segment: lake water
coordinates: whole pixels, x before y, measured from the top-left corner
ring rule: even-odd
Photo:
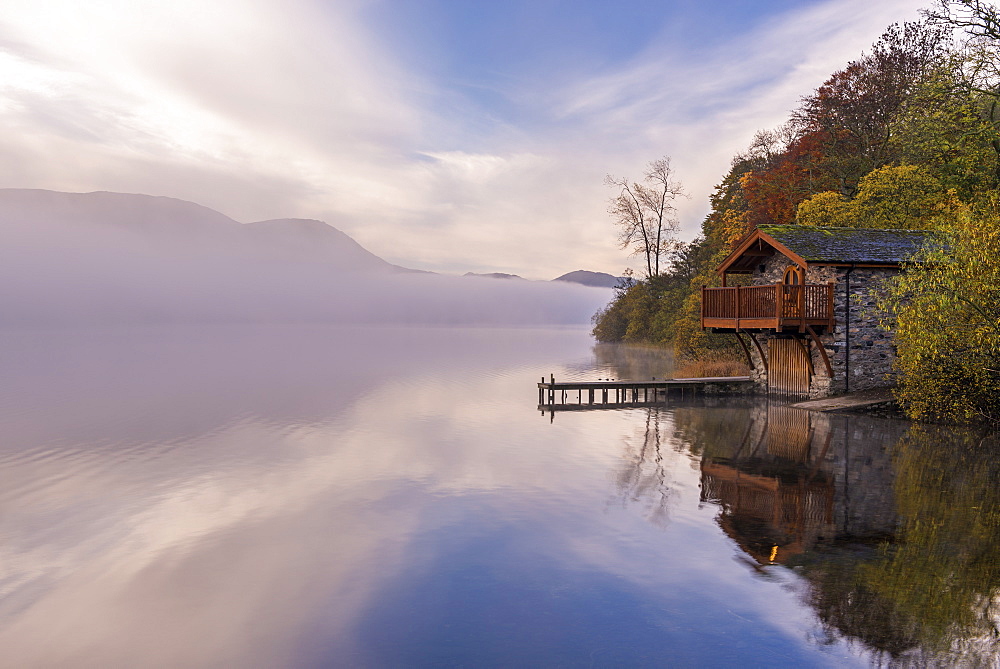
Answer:
[[[386,667],[855,666],[965,661],[996,664],[998,476],[989,438],[873,417],[812,414],[755,398],[678,399],[665,407],[544,414],[536,409],[538,379],[662,378],[671,362],[646,350],[594,345],[585,330],[284,327],[193,327],[0,333],[0,665],[15,667]]]

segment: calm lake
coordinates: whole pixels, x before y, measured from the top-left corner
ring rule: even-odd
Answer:
[[[14,667],[804,667],[997,663],[999,474],[990,437],[869,416],[814,414],[753,398],[683,399],[662,407],[541,414],[535,382],[551,373],[559,380],[667,376],[671,362],[648,350],[594,345],[586,329],[483,329],[291,327],[189,327],[62,332],[10,331],[0,334],[0,665]]]

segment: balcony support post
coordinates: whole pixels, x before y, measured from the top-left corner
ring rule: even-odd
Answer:
[[[775,331],[780,332],[782,331],[785,312],[785,303],[784,284],[775,282],[774,289],[775,301],[774,299],[776,320],[775,325]]]
[[[816,345],[820,353],[826,369],[827,375],[829,378],[833,378],[833,370],[828,356],[826,350],[815,331],[811,326],[807,325],[806,328],[808,333]]]
[[[799,318],[799,332],[804,334],[806,326],[805,297],[806,285],[803,283],[795,287],[796,293],[796,301]]]
[[[706,286],[702,284],[701,291],[701,326],[703,330],[705,328],[706,304]]]
[[[835,282],[832,281],[827,283],[828,291],[827,303],[828,307],[827,312],[828,327],[832,328],[835,327],[834,308],[834,298]]]
[[[806,357],[810,379],[815,375],[815,369],[813,363],[810,349],[809,340],[796,336],[792,336],[802,349]]]
[[[744,332],[748,337],[754,345],[757,350],[762,364],[763,370],[766,373],[768,370],[768,363],[767,358],[761,345],[758,340],[754,337],[752,333]],[[740,332],[739,330],[736,332]]]
[[[752,371],[756,368],[751,355],[749,349],[743,340],[741,336],[741,332],[737,329],[733,334],[738,342],[746,357],[749,366]]]

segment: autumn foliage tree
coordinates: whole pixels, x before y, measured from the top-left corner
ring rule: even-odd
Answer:
[[[815,193],[833,190],[848,198],[855,197],[861,177],[874,169],[898,161],[900,154],[899,144],[893,141],[896,125],[908,98],[945,54],[945,30],[924,24],[908,23],[890,27],[874,45],[871,53],[851,63],[830,77],[810,95],[804,97],[788,122],[774,131],[761,131],[756,134],[748,151],[741,157],[747,169],[740,179],[748,207],[747,218],[751,225],[795,222],[798,205]]]
[[[802,202],[798,207],[797,223],[808,225],[872,228],[931,229],[949,224],[959,204],[952,191],[946,189],[927,169],[917,165],[881,166],[860,179],[857,195],[853,200],[846,199],[839,192],[829,191],[819,193]]]
[[[747,221],[752,226],[776,223],[784,224],[794,222],[798,204],[815,192],[836,187],[836,182],[814,166],[822,160],[823,150],[817,133],[810,132],[791,137],[781,152],[764,157],[756,155],[754,149],[759,147],[759,138],[752,144],[748,162],[754,166],[738,178],[747,204]]]
[[[846,197],[854,197],[860,179],[872,170],[895,161],[899,157],[892,141],[894,125],[906,101],[926,75],[944,56],[946,43],[943,29],[920,23],[892,25],[873,46],[872,52],[835,73],[811,95],[804,98],[791,118],[802,135],[811,135],[818,144],[811,167],[835,183],[838,191]]]

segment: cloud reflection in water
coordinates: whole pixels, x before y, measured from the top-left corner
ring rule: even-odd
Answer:
[[[660,450],[668,503],[662,523],[649,523],[642,491],[628,493],[641,503],[623,502],[617,478],[641,442],[643,418],[631,411],[587,412],[550,421],[532,411],[538,375],[580,373],[588,361],[597,369],[586,330],[501,330],[201,327],[168,329],[90,330],[68,334],[4,333],[2,342],[11,362],[0,393],[0,419],[6,439],[0,452],[0,502],[2,506],[0,644],[9,663],[24,666],[280,666],[420,664],[495,664],[550,661],[649,664],[735,660],[748,650],[832,667],[852,660],[840,646],[820,650],[804,641],[812,624],[790,577],[760,580],[734,559],[739,551],[714,525],[715,509],[699,505],[699,471],[690,453],[678,442]],[[664,434],[673,432],[673,411],[657,417]]]

